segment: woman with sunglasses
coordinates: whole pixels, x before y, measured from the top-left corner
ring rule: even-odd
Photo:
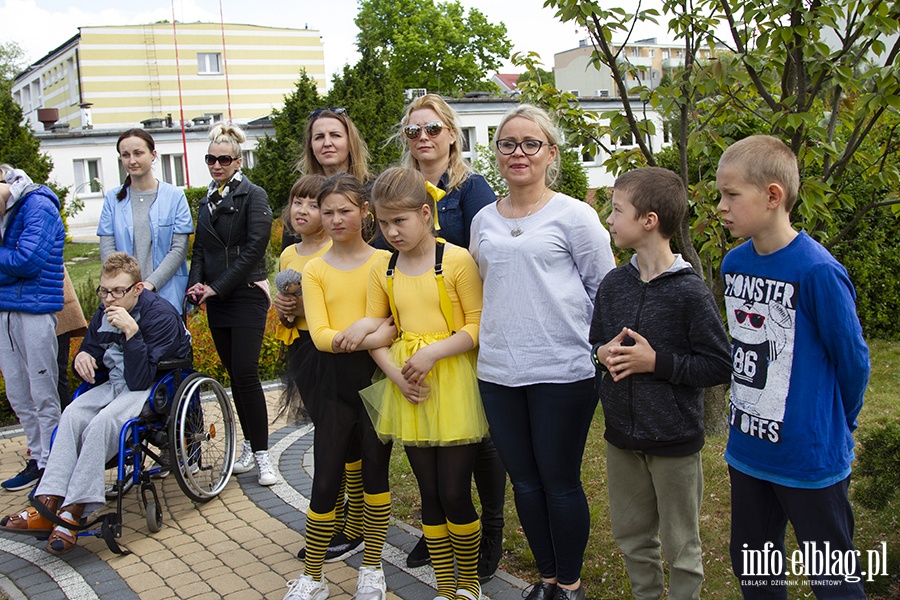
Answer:
[[[524,104],[507,112],[496,131],[494,143],[499,170],[509,185],[509,195],[481,212],[473,219],[470,249],[485,282],[478,365],[479,386],[491,434],[512,482],[518,515],[541,575],[526,600],[582,600],[586,597],[579,578],[590,525],[590,513],[580,478],[581,461],[589,428],[598,401],[588,339],[595,295],[603,276],[615,266],[608,235],[592,206],[550,189],[559,170],[559,134],[546,112]]]
[[[413,100],[408,106],[400,124],[404,144],[402,161],[405,166],[420,171],[428,183],[437,188],[435,222],[436,235],[455,245],[468,249],[471,221],[481,209],[496,201],[496,196],[482,175],[473,172],[462,157],[463,134],[457,113],[437,94],[427,94]],[[490,438],[485,438],[479,443],[474,468],[474,476],[481,505],[482,540],[479,554],[478,573],[482,584],[490,579],[497,569],[502,550],[503,516],[506,476],[502,463]],[[409,555],[406,563],[411,567],[421,566],[431,560],[423,537]]]
[[[267,407],[258,372],[258,364],[270,300],[266,275],[265,255],[270,235],[272,215],[266,192],[241,174],[241,143],[246,140],[243,131],[233,124],[217,123],[209,133],[210,145],[205,159],[212,177],[206,197],[200,201],[187,295],[194,304],[206,304],[209,327],[218,354],[231,379],[232,392],[244,439],[241,454],[234,464],[233,473],[241,474],[258,467],[259,485],[272,485],[278,481],[268,455],[268,426]]]
[[[181,314],[184,295],[188,280],[188,272],[186,260],[189,238],[194,229],[190,209],[183,190],[165,182],[157,180],[151,167],[157,156],[154,139],[144,129],[132,129],[125,132],[118,138],[116,148],[122,168],[127,174],[123,185],[108,192],[105,197],[97,232],[100,239],[101,261],[114,252],[121,251],[135,257],[140,265],[145,288],[156,292],[172,304]]]

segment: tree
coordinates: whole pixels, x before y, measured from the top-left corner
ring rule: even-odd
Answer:
[[[20,72],[24,65],[24,52],[16,42],[0,43],[0,162],[10,164],[25,171],[35,182],[45,183],[53,166],[52,161],[49,156],[40,152],[40,143],[35,137],[29,125],[22,123],[23,117],[22,111],[11,95],[12,79]]]
[[[403,89],[394,74],[385,64],[377,52],[363,47],[361,59],[353,67],[345,66],[341,74],[335,75],[325,103],[329,106],[339,106],[347,108],[351,117],[367,144],[370,155],[370,169],[377,173],[398,161],[400,156],[400,145],[391,142],[403,113],[404,103]]]
[[[315,81],[303,70],[291,95],[285,97],[285,103],[283,108],[274,112],[272,116],[272,123],[275,130],[275,136],[271,137],[267,135],[259,141],[256,150],[256,165],[251,169],[246,170],[248,177],[256,184],[266,190],[270,203],[276,211],[285,205],[292,186],[299,175],[295,167],[303,151],[305,129],[310,112],[322,106],[323,102],[318,93]]]
[[[355,21],[360,30],[357,41],[361,53],[367,49],[380,52],[391,70],[397,77],[403,88],[422,88],[449,95],[467,91],[492,89],[493,84],[485,80],[487,73],[497,69],[509,54],[512,45],[508,40],[506,27],[503,23],[493,24],[477,9],[472,9],[466,14],[458,0],[436,3],[432,0],[361,0],[360,9]]]

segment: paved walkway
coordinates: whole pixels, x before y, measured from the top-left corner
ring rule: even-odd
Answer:
[[[310,425],[287,425],[282,421],[270,426],[270,453],[281,474],[282,482],[267,489],[257,485],[255,472],[233,477],[220,496],[204,505],[195,505],[182,493],[173,475],[157,483],[163,510],[163,530],[150,534],[133,492],[125,506],[123,533],[119,543],[133,553],[127,556],[114,556],[99,538],[79,538],[78,548],[59,558],[43,550],[47,542],[0,531],[0,590],[11,598],[105,600],[188,598],[192,600],[282,598],[286,591],[285,582],[302,574],[303,564],[295,555],[304,544],[305,512],[311,487],[312,461],[312,430]],[[389,528],[384,555],[389,600],[430,600],[435,596],[432,568],[408,569],[405,564],[406,552],[412,549],[419,531],[399,522]],[[27,449],[21,428],[0,429],[0,477],[6,479],[21,470]],[[345,561],[324,566],[332,598],[348,598],[354,595],[361,552]],[[524,582],[500,571],[483,589],[485,596],[497,600],[520,600]],[[16,512],[26,505],[27,492],[0,492],[0,516]],[[269,392],[270,415],[278,392]]]

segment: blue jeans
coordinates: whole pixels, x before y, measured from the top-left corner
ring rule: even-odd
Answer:
[[[493,441],[512,481],[517,512],[542,577],[558,579],[559,583],[569,585],[579,580],[590,524],[589,508],[580,479],[581,463],[588,432],[598,400],[593,388],[593,378],[565,384],[536,384],[512,388],[479,380],[480,390]]]

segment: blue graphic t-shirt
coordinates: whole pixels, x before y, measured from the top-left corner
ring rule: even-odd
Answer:
[[[732,341],[733,372],[730,403],[730,432],[725,458],[732,467],[748,475],[790,487],[823,488],[848,477],[853,456],[853,431],[869,375],[868,352],[855,311],[854,290],[845,269],[823,247],[804,233],[800,233],[787,247],[768,255],[757,255],[751,239],[728,254],[722,263],[726,309]]]

